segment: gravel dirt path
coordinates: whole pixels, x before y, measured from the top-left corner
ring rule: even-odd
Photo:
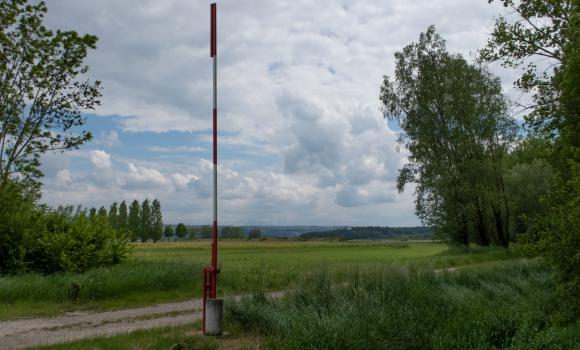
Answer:
[[[95,313],[82,312],[68,313],[64,315],[50,318],[21,319],[17,320],[0,322],[0,349],[21,349],[34,346],[47,345],[99,336],[109,336],[121,333],[125,333],[140,329],[149,329],[158,327],[180,325],[194,322],[201,319],[201,300],[197,299],[192,301],[162,304],[138,308]]]
[[[202,302],[200,298],[188,301],[161,304],[144,307],[103,312],[74,312],[55,317],[22,319],[0,322],[0,350],[15,349],[22,349],[35,346],[48,345],[101,336],[109,336],[138,330],[187,324],[200,320],[202,316]],[[267,294],[272,297],[281,297],[285,292],[275,292]],[[228,296],[226,300],[239,300],[242,296]]]

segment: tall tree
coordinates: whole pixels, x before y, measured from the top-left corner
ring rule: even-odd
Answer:
[[[410,152],[409,162],[400,170],[397,187],[401,192],[407,183],[416,183],[416,213],[427,226],[434,226],[438,233],[457,243],[467,244],[472,240],[483,245],[496,244],[509,245],[509,208],[502,175],[502,160],[516,137],[516,124],[507,114],[507,102],[501,91],[500,81],[480,66],[470,65],[459,55],[452,55],[447,52],[444,41],[431,25],[426,32],[421,34],[418,42],[409,45],[395,54],[396,62],[395,77],[393,81],[386,77],[381,88],[381,98],[385,117],[398,122],[403,130],[399,140]]]
[[[549,156],[545,158],[550,162],[557,176],[553,190],[540,201],[544,211],[534,219],[535,231],[522,237],[525,249],[530,253],[539,254],[559,269],[561,281],[560,291],[564,293],[561,303],[572,318],[580,316],[580,298],[577,293],[580,287],[580,230],[580,135],[580,0],[523,1],[500,0],[507,7],[511,7],[515,15],[512,20],[501,17],[497,20],[487,45],[480,53],[482,61],[499,61],[506,67],[523,67],[523,74],[515,83],[517,87],[531,94],[534,102],[528,109],[527,122],[547,139],[546,146]],[[538,66],[538,58],[542,60]]]
[[[155,199],[152,203],[151,210],[151,221],[150,234],[150,238],[155,242],[161,239],[163,235],[163,221],[162,217],[161,206],[159,200]]]
[[[89,49],[96,49],[97,36],[89,35],[80,35],[73,31],[50,31],[43,24],[47,8],[43,1],[31,4],[26,0],[6,0],[0,3],[0,188],[11,178],[25,184],[30,191],[38,192],[40,184],[37,179],[43,175],[39,168],[42,154],[49,151],[62,151],[76,148],[92,138],[90,132],[78,130],[86,121],[85,112],[93,109],[100,104],[101,90],[99,81],[92,82],[85,77],[89,67],[83,64]]]
[[[118,206],[117,202],[114,202],[111,206],[109,210],[108,217],[110,225],[114,228],[117,229],[119,228],[118,221]]]
[[[151,206],[149,200],[145,199],[141,204],[140,219],[140,226],[139,237],[142,243],[151,238],[152,224]]]
[[[106,219],[108,217],[106,208],[103,206],[101,206],[98,211],[97,216],[101,218],[105,218]]]
[[[175,232],[176,236],[180,239],[183,239],[187,234],[187,228],[185,224],[181,223],[180,223],[176,226]]]
[[[87,216],[91,219],[95,218],[97,215],[97,209],[93,207],[91,207],[89,211],[89,216]]]
[[[129,210],[128,225],[128,229],[130,232],[130,236],[132,241],[136,241],[141,235],[141,208],[139,202],[135,199],[131,204]]]
[[[119,212],[117,220],[118,227],[119,231],[124,232],[128,231],[128,210],[126,202],[123,200],[119,206]]]

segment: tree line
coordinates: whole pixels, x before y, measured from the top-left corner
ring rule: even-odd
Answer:
[[[181,240],[187,238],[191,240],[196,239],[211,239],[213,236],[213,227],[209,225],[193,226],[188,226],[183,223],[179,223],[174,227],[170,225],[166,225],[164,231],[164,235],[167,240],[176,238]],[[219,229],[219,237],[223,239],[242,239],[246,238],[251,239],[258,239],[262,238],[262,232],[257,228],[250,230],[247,236],[242,227],[234,226],[224,226]]]
[[[567,312],[573,315],[580,315],[580,299],[577,292],[580,287],[580,100],[580,2],[573,0],[527,1],[499,0],[506,7],[511,8],[516,19],[499,17],[485,47],[478,51],[476,63],[469,63],[461,55],[448,52],[445,41],[431,25],[418,39],[395,54],[395,71],[393,77],[385,76],[379,93],[385,118],[398,122],[402,130],[398,141],[410,151],[407,163],[398,171],[397,188],[402,192],[408,184],[414,184],[416,213],[425,225],[433,227],[435,234],[451,243],[466,246],[470,244],[508,246],[515,241],[530,256],[542,256],[558,268]],[[498,61],[503,67],[522,71],[514,86],[530,94],[532,102],[527,104],[509,101],[503,93],[500,79],[489,72],[484,64]],[[523,126],[513,116],[517,112],[524,114]]]
[[[115,202],[110,206],[108,211],[103,205],[99,209],[93,208],[89,209],[88,217],[92,217],[97,216],[106,218],[114,229],[127,233],[131,241],[138,241],[145,242],[149,240],[156,242],[162,239],[164,227],[160,201],[156,198],[152,202],[148,199],[143,200],[140,204],[135,198],[128,207],[126,200],[119,204]]]

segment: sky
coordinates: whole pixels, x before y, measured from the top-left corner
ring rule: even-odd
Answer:
[[[447,42],[449,52],[460,53],[472,62],[477,50],[484,46],[496,16],[504,9],[485,0],[439,0],[311,1],[225,0],[218,3],[219,219],[225,225],[353,225],[408,226],[421,224],[414,213],[413,186],[398,194],[394,181],[408,154],[404,148],[397,150],[398,127],[385,121],[380,110],[379,91],[384,75],[393,75],[394,53],[415,40],[432,23]],[[91,68],[86,77],[103,81],[102,105],[96,111],[88,111],[86,128],[95,138],[77,150],[47,155],[43,158],[43,202],[53,206],[64,204],[107,207],[114,202],[159,198],[166,223],[209,224],[212,219],[211,59],[209,55],[209,2],[190,0],[48,0],[47,26],[52,29],[72,30],[99,36],[98,48],[90,52],[87,61]],[[515,77],[494,64],[489,68],[503,79],[505,92],[515,96],[511,83]]]

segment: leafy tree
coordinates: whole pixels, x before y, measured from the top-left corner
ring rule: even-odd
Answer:
[[[170,225],[166,225],[164,229],[164,235],[166,239],[171,239],[174,235],[174,230],[172,226]]]
[[[200,229],[200,238],[205,239],[211,239],[213,236],[213,230],[212,226],[208,225],[202,225]]]
[[[119,213],[117,219],[118,230],[121,232],[126,232],[128,229],[128,210],[126,202],[123,200],[119,206]]]
[[[100,104],[101,90],[99,81],[92,82],[84,77],[89,67],[83,63],[89,50],[96,48],[97,37],[90,35],[80,35],[73,31],[51,31],[45,28],[43,23],[47,8],[44,2],[30,4],[25,0],[6,0],[0,2],[0,113],[0,187],[5,185],[9,177],[24,184],[28,190],[38,194],[40,184],[37,179],[42,176],[39,166],[42,153],[53,151],[62,151],[76,148],[92,138],[88,131],[72,130],[86,123],[85,111],[94,109]]]
[[[163,222],[162,217],[161,206],[159,200],[155,199],[152,203],[151,212],[151,219],[150,238],[155,242],[161,239],[163,234]]]
[[[262,233],[260,229],[258,228],[252,228],[254,229],[250,230],[248,238],[251,240],[252,239],[261,239],[262,235]]]
[[[425,225],[435,227],[437,233],[457,243],[464,244],[474,241],[482,245],[497,244],[507,246],[509,241],[509,205],[502,174],[503,159],[516,138],[516,124],[507,114],[507,102],[502,94],[500,81],[480,66],[470,65],[459,55],[452,55],[446,51],[445,42],[431,25],[426,32],[421,34],[418,42],[409,45],[395,54],[396,65],[394,82],[386,76],[380,93],[385,117],[398,122],[404,131],[398,140],[410,151],[409,163],[400,170],[397,186],[401,192],[407,183],[416,183],[416,212]]]
[[[135,199],[131,204],[129,210],[128,225],[128,229],[130,232],[130,236],[132,241],[136,241],[141,235],[141,208],[139,202]]]
[[[118,219],[118,206],[117,202],[114,202],[111,206],[109,210],[108,217],[110,225],[115,229],[117,229],[119,228]]]
[[[105,207],[103,206],[101,206],[98,211],[97,213],[97,217],[98,216],[102,218],[108,218],[107,211]]]
[[[499,0],[505,7],[510,8],[520,19],[516,21],[512,21],[502,16],[497,19],[487,45],[479,53],[481,60],[485,62],[500,61],[503,66],[509,68],[520,68],[524,74],[513,84],[524,91],[531,93],[534,101],[533,105],[524,105],[525,110],[531,110],[526,120],[535,128],[551,132],[561,129],[566,117],[559,112],[559,93],[557,85],[558,74],[565,59],[565,49],[569,42],[570,25],[573,11],[573,6],[571,0],[557,0],[545,1],[535,0],[529,1]],[[535,57],[547,63],[545,67],[538,67],[538,61],[529,59]]]
[[[530,111],[526,118],[527,122],[548,141],[542,155],[546,153],[557,176],[553,190],[542,200],[546,210],[534,220],[535,229],[532,234],[520,237],[528,252],[541,255],[556,266],[560,273],[564,308],[573,318],[580,315],[580,299],[577,292],[580,287],[580,234],[579,228],[580,187],[580,0],[526,1],[501,0],[504,6],[512,8],[518,19],[514,21],[499,17],[487,45],[480,53],[482,61],[500,61],[505,67],[522,67],[524,72],[515,85],[533,96],[533,105],[527,106]],[[537,66],[538,58],[543,62],[543,66]]]
[[[34,205],[32,200],[24,196],[25,191],[22,185],[10,181],[0,188],[0,274],[11,272],[19,272],[25,270],[24,257],[26,252],[26,248],[25,244],[27,232],[34,217]]]
[[[140,218],[140,225],[139,238],[142,242],[146,242],[151,237],[152,225],[152,219],[151,206],[148,199],[144,199],[141,205]]]
[[[97,209],[93,207],[91,209],[90,207],[89,214],[89,218],[94,218],[97,214]]]
[[[519,234],[524,233],[528,233],[532,229],[531,220],[542,213],[546,210],[545,204],[539,199],[545,196],[553,190],[556,179],[556,175],[550,164],[543,160],[539,159],[535,159],[529,163],[519,163],[507,170],[505,175],[506,189],[509,195],[511,211],[513,218],[514,231]]]
[[[180,223],[176,226],[175,232],[176,236],[180,239],[183,239],[187,234],[187,228],[185,224],[181,223]]]

